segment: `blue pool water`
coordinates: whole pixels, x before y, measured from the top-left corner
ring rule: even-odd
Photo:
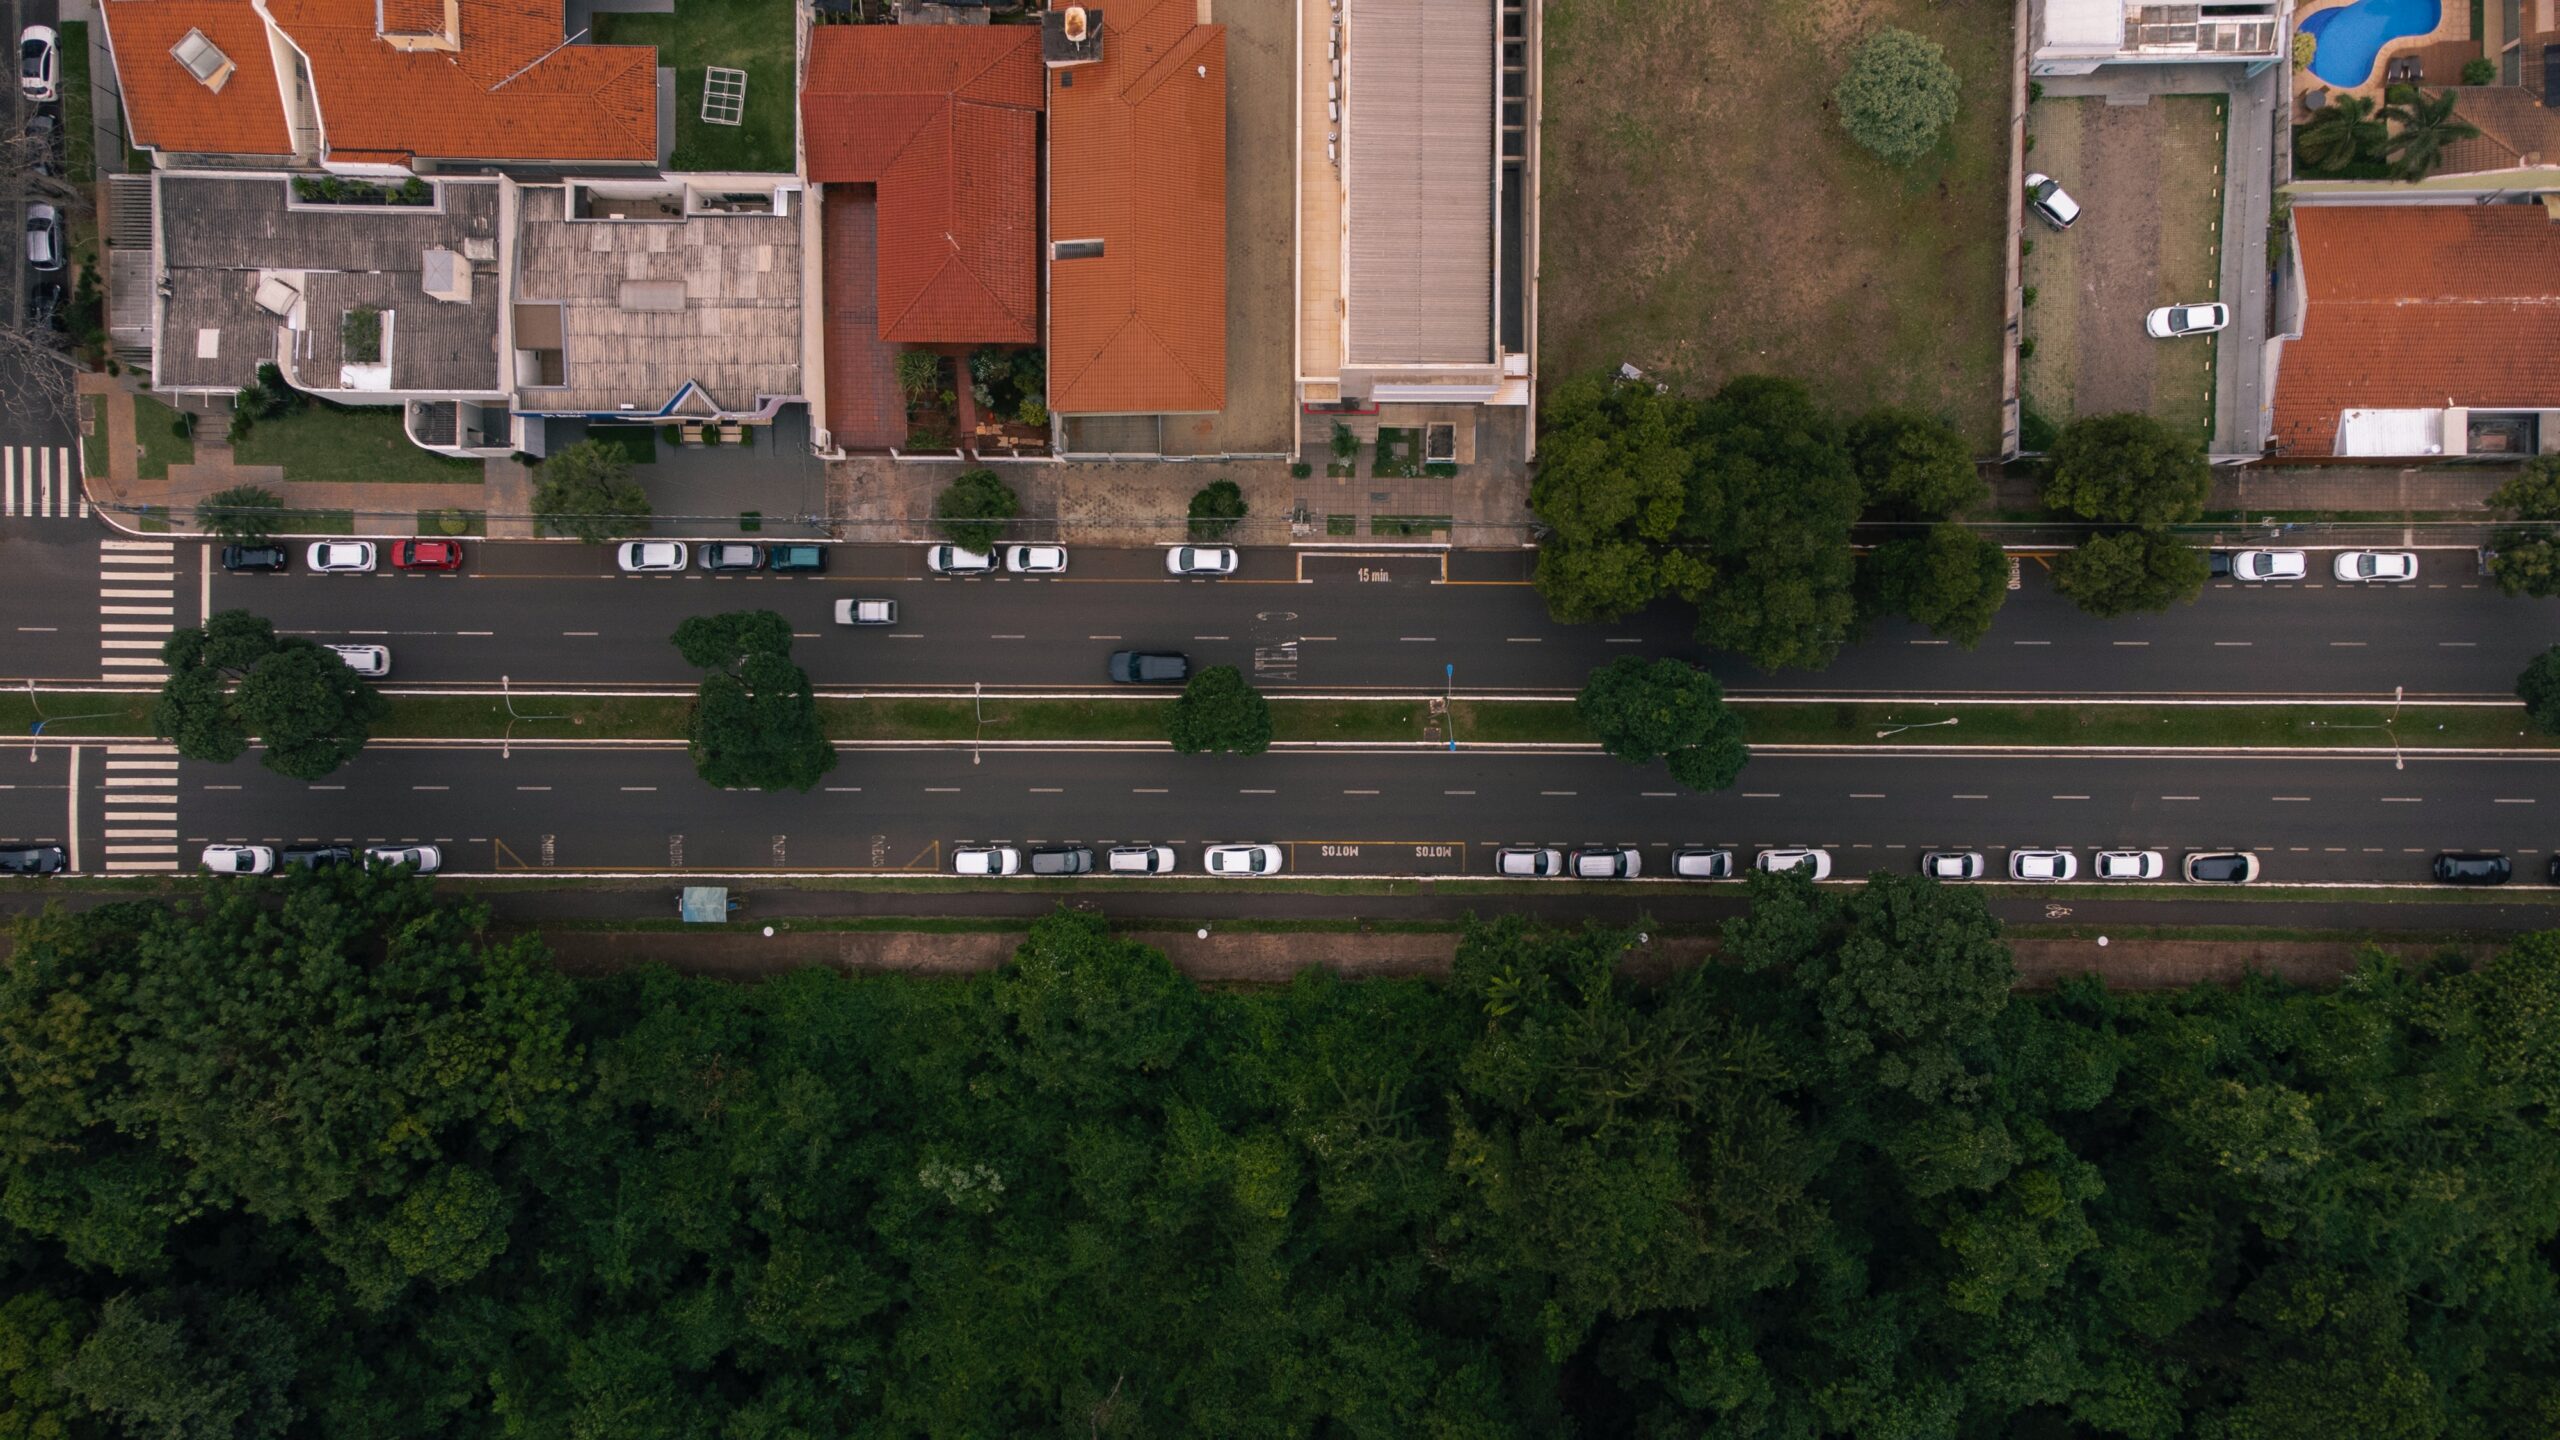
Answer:
[[[2303,19],[2298,29],[2317,38],[2317,48],[2309,70],[2330,85],[2346,88],[2358,86],[2370,79],[2382,47],[2394,40],[2426,34],[2434,30],[2441,18],[2441,0],[2355,0],[2351,4],[2320,10]]]

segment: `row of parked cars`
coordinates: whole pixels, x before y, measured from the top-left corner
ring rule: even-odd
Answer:
[[[960,846],[953,851],[954,872],[965,876],[1008,876],[1025,873],[1040,876],[1069,876],[1095,873],[1097,866],[1096,850],[1075,844],[1024,848],[1006,845]],[[1283,855],[1279,845],[1266,843],[1211,844],[1203,851],[1203,871],[1214,876],[1245,876],[1277,874],[1283,867]],[[1178,855],[1169,845],[1121,845],[1102,851],[1099,866],[1105,874],[1169,874],[1179,867]]]
[[[440,848],[430,845],[368,847],[359,852],[352,847],[340,845],[278,847],[244,844],[216,844],[206,847],[201,856],[202,867],[209,872],[230,875],[264,875],[283,867],[320,868],[360,862],[371,868],[409,867],[422,874],[436,872],[441,866]]]
[[[1514,847],[1496,852],[1496,873],[1510,877],[1598,879],[1635,878],[1641,874],[1639,851],[1630,847],[1556,848]],[[2184,875],[2189,882],[2237,884],[2255,880],[2260,872],[2255,857],[2245,852],[2196,852],[2185,856]],[[2066,882],[2078,875],[2078,861],[2071,851],[2034,849],[2010,852],[2009,878],[2025,881]],[[1689,846],[1672,852],[1670,874],[1675,879],[1730,879],[1738,873],[1734,850]],[[2165,860],[2158,851],[2107,851],[2096,856],[2095,878],[2114,880],[2156,880],[2165,873]],[[1754,868],[1766,872],[1801,871],[1816,881],[1830,878],[1833,864],[1827,850],[1795,847],[1763,849],[1756,854]],[[1920,857],[1921,873],[1942,880],[1979,880],[1987,872],[1981,852],[1931,851]]]
[[[1008,545],[992,552],[981,552],[950,544],[938,544],[926,547],[926,568],[937,575],[968,577],[1003,572],[1026,575],[1059,575],[1068,569],[1068,553],[1064,546],[1033,544]],[[1176,577],[1213,578],[1234,573],[1240,565],[1239,551],[1229,546],[1183,546],[1168,547],[1165,562],[1167,573]]]
[[[2233,552],[2215,551],[2208,556],[2212,574],[2246,582],[2281,582],[2305,579],[2310,569],[2307,552],[2300,550],[2251,549]],[[2418,557],[2414,552],[2350,550],[2337,553],[2330,566],[2333,579],[2341,583],[2406,583],[2418,578]]]

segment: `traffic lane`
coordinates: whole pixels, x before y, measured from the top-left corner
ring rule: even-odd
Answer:
[[[455,868],[830,869],[944,871],[957,844],[1173,844],[1194,874],[1205,842],[1279,842],[1297,874],[1486,875],[1498,846],[1636,845],[1656,875],[1675,846],[1823,847],[1843,875],[1914,868],[1926,849],[1984,850],[1997,868],[2010,847],[2126,848],[2254,850],[2272,881],[2420,881],[2430,855],[2445,848],[2507,850],[2532,874],[2560,838],[2543,802],[2559,772],[2551,759],[2471,760],[2316,757],[1833,755],[1757,756],[1733,790],[1703,797],[1679,791],[1658,766],[1631,767],[1599,755],[1357,750],[1183,759],[1159,750],[1059,751],[848,751],[821,787],[804,794],[719,791],[701,784],[680,747],[551,749],[519,744],[507,760],[492,749],[373,748],[328,781],[306,787],[244,762],[213,772],[190,766],[179,808],[186,841],[434,843],[455,847]]]
[[[70,809],[72,746],[0,746],[0,846],[39,845],[68,845],[72,818]]]
[[[22,518],[0,520],[0,619],[0,668],[12,679],[96,681],[99,671],[100,541],[116,535],[102,525]]]

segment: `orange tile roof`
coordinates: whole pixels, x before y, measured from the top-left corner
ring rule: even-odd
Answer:
[[[111,0],[103,7],[133,141],[137,146],[175,152],[286,156],[293,150],[263,20],[245,0]],[[219,92],[206,88],[170,52],[192,30],[199,31],[225,53],[235,68]]]
[[[2541,206],[2463,204],[2404,206],[2298,206],[2293,212],[2307,297],[2303,336],[2283,346],[2276,385],[2273,435],[2282,454],[2333,454],[2342,412],[2351,408],[2560,407],[2560,227]]]
[[[808,177],[824,184],[871,184],[877,187],[877,321],[880,337],[903,344],[1038,342],[1038,117],[1043,102],[1039,31],[1030,27],[824,26],[813,30],[801,102]]]
[[[1052,243],[1100,239],[1100,255],[1049,263],[1049,409],[1064,414],[1206,412],[1224,408],[1226,375],[1226,46],[1223,26],[1196,24],[1197,0],[1129,0],[1126,11],[1104,4],[1101,62],[1054,72],[1050,89],[1050,182],[1048,236]]]

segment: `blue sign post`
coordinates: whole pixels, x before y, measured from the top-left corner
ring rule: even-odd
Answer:
[[[1450,728],[1448,743],[1449,751],[1454,752],[1457,748],[1455,736],[1454,685],[1454,662],[1446,662],[1444,666],[1444,674],[1446,682],[1445,700]]]

